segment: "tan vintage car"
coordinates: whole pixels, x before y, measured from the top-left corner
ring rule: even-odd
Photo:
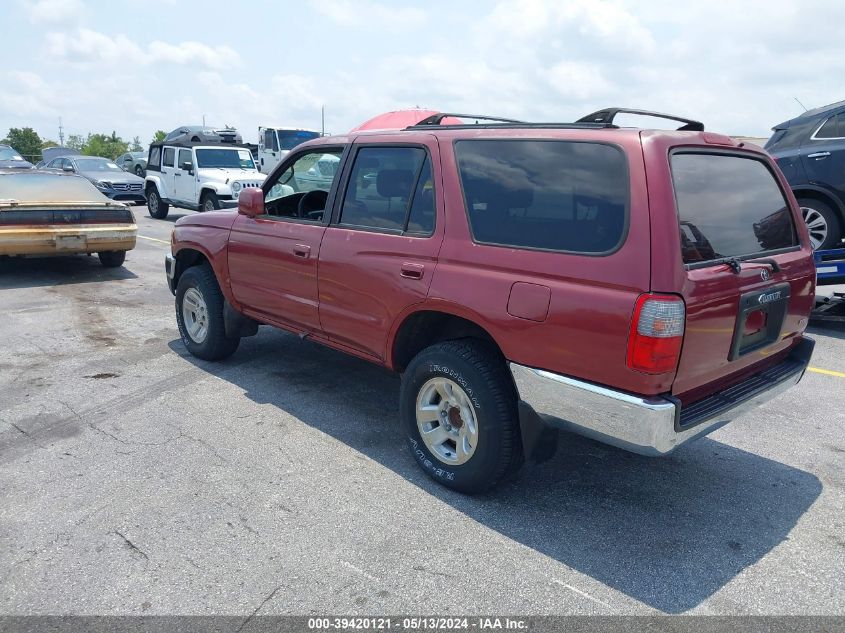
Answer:
[[[104,267],[117,267],[123,265],[127,251],[136,247],[137,226],[132,212],[125,204],[111,200],[104,196],[86,179],[77,175],[29,170],[25,172],[5,172],[0,169],[0,256],[39,256],[96,253]]]

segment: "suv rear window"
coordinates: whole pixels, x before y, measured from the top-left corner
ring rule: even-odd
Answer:
[[[508,139],[457,141],[455,147],[466,206],[473,237],[477,242],[523,248],[597,254],[613,251],[620,245],[627,227],[628,175],[626,158],[620,148],[607,144],[569,141]]]
[[[758,159],[716,154],[677,153],[671,157],[671,167],[679,217],[683,261],[687,264],[704,263],[729,257],[737,257],[797,246],[798,242],[792,215],[782,192],[769,168]]]

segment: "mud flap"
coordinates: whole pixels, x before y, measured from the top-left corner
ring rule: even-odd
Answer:
[[[249,337],[257,334],[259,323],[237,311],[224,299],[223,315],[224,319],[225,334],[227,338]]]
[[[539,415],[528,405],[520,400],[518,409],[523,449],[526,461],[536,464],[549,460],[556,454],[558,443],[559,431],[545,423]]]

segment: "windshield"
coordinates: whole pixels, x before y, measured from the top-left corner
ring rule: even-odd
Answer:
[[[22,161],[24,160],[17,151],[9,147],[2,147],[0,150],[0,160],[18,160]]]
[[[79,158],[74,161],[79,172],[91,172],[95,171],[108,172],[112,171],[121,172],[123,171],[114,163],[108,159],[96,158]]]
[[[317,138],[321,135],[318,132],[298,130],[279,130],[277,131],[280,150],[289,150],[304,142]]]
[[[694,264],[730,257],[745,256],[797,246],[798,240],[789,206],[773,175],[764,163],[752,158],[713,154],[678,153],[671,157],[671,167],[676,196],[684,264]]]
[[[198,168],[230,168],[255,169],[251,154],[247,149],[196,149]]]

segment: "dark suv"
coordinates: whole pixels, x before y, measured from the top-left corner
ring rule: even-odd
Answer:
[[[704,130],[700,123],[681,119],[683,131],[620,129],[612,123],[616,108],[568,124],[530,123],[448,124],[443,113],[403,130],[382,130],[315,139],[293,149],[259,187],[241,190],[236,211],[216,211],[183,217],[176,223],[166,269],[181,337],[190,354],[217,361],[234,353],[241,337],[255,334],[260,325],[277,327],[402,373],[400,413],[409,452],[430,477],[464,493],[487,489],[518,468],[525,457],[535,461],[549,456],[560,428],[639,453],[658,456],[711,431],[799,381],[814,343],[803,335],[814,300],[815,272],[808,235],[785,181],[765,151]],[[333,166],[316,179],[313,167],[321,163]]]
[[[764,147],[778,163],[799,203],[805,221],[808,227],[813,248],[820,250],[835,248],[841,245],[845,223],[845,100],[808,111],[800,116],[775,126],[771,137]]]

